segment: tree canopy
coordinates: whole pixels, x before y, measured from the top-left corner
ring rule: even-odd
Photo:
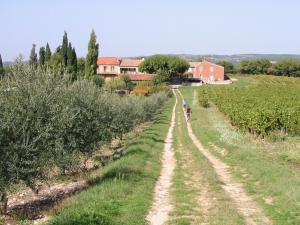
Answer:
[[[272,63],[267,59],[258,59],[256,60],[247,60],[241,61],[241,62],[238,66],[238,71],[242,74],[267,74],[272,65]]]
[[[187,71],[189,67],[189,63],[185,60],[175,56],[158,55],[154,55],[144,60],[139,67],[140,72],[146,72],[152,74],[157,74],[161,75],[167,80],[174,76],[176,76],[181,75]]]
[[[234,65],[234,64],[228,61],[224,60],[217,62],[217,64],[224,67],[225,73],[226,74],[231,74],[236,72]]]

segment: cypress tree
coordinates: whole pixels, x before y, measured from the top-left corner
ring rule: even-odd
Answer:
[[[41,67],[45,65],[45,48],[43,47],[41,47],[39,51],[39,64]]]
[[[37,53],[36,55],[35,49],[36,45],[34,44],[33,43],[30,55],[29,64],[30,65],[36,67],[38,62],[37,57]]]
[[[73,50],[71,42],[69,42],[67,53],[67,68],[69,73],[73,73],[74,70],[73,65],[74,60],[73,59]]]
[[[52,55],[50,47],[48,43],[47,43],[46,47],[45,58],[45,62],[48,63],[49,63],[50,60]]]
[[[75,48],[73,48],[72,53],[73,60],[73,64],[74,72],[77,73],[77,56]]]
[[[96,74],[97,66],[97,61],[99,48],[99,44],[96,43],[96,36],[94,31],[93,29],[90,35],[90,38],[88,46],[88,52],[86,57],[85,70],[85,78],[88,79],[89,79]]]
[[[0,55],[0,78],[4,76],[5,73],[3,64],[1,54]]]
[[[61,53],[64,61],[64,65],[67,66],[68,62],[68,39],[66,31],[64,33],[62,45],[61,49]]]

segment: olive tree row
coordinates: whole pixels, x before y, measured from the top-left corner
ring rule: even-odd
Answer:
[[[60,168],[63,174],[76,160],[78,155],[88,157],[104,143],[110,141],[116,137],[120,137],[138,124],[151,119],[154,114],[167,98],[166,94],[160,93],[147,98],[141,97],[132,97],[122,98],[117,95],[103,92],[92,81],[82,80],[71,82],[67,76],[56,75],[52,72],[38,69],[20,64],[13,67],[11,76],[0,84],[0,190],[5,200],[5,194],[9,185],[19,182],[23,182],[30,187],[34,187],[35,179],[46,179],[50,169],[55,166]]]

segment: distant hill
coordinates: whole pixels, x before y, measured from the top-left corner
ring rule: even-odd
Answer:
[[[200,61],[204,59],[206,59],[210,61],[215,62],[222,60],[225,60],[233,63],[234,64],[238,64],[240,61],[245,60],[252,60],[261,58],[265,58],[275,62],[282,59],[290,58],[295,59],[299,59],[300,61],[300,55],[284,54],[244,54],[224,55],[213,55],[215,54],[209,55],[203,55],[183,54],[167,54],[169,55],[178,56],[185,59],[189,61]]]

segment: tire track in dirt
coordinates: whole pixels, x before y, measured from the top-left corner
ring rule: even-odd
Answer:
[[[208,224],[208,217],[209,211],[216,203],[209,189],[209,184],[205,180],[205,178],[200,168],[195,169],[199,164],[195,159],[190,148],[186,145],[189,143],[185,143],[183,138],[185,130],[180,130],[181,126],[184,126],[183,122],[183,118],[180,113],[177,117],[177,125],[179,130],[176,138],[178,142],[178,145],[175,151],[180,156],[177,160],[177,167],[183,175],[184,179],[184,184],[186,187],[187,193],[185,193],[186,197],[185,202],[178,202],[173,205],[185,208],[185,210],[181,211],[180,216],[171,216],[170,224],[177,223],[173,221],[179,220],[184,218],[188,219],[191,225],[194,224],[200,225],[201,224]],[[185,204],[189,204],[189,206],[184,206]],[[190,198],[190,201],[186,200]]]
[[[234,202],[240,214],[244,216],[246,224],[249,225],[265,224],[266,225],[272,224],[272,222],[269,218],[265,216],[262,210],[251,197],[247,195],[241,183],[234,181],[230,173],[230,167],[226,164],[214,156],[206,149],[203,146],[196,136],[194,134],[190,122],[186,120],[187,127],[189,135],[194,144],[198,149],[211,163],[214,169],[220,180],[224,183],[222,187],[229,196]],[[184,98],[178,89],[178,92],[182,99]],[[185,111],[184,113],[185,117],[186,117]]]
[[[175,156],[172,148],[173,140],[173,132],[175,125],[176,116],[177,96],[175,99],[175,103],[173,107],[171,122],[166,138],[161,162],[162,166],[159,179],[158,180],[155,187],[154,196],[152,206],[146,218],[150,225],[160,225],[165,224],[169,217],[169,213],[173,208],[170,202],[170,189],[172,184],[172,180],[176,164]],[[173,91],[174,96],[176,96],[174,90]]]

